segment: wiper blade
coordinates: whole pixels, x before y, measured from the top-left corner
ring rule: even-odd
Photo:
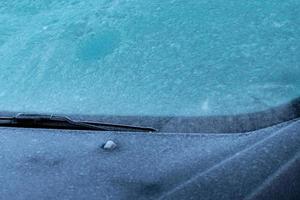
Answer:
[[[11,117],[0,117],[0,126],[14,127],[37,128],[65,129],[78,130],[87,130],[106,131],[110,131],[143,132],[156,132],[157,130],[153,128],[149,127],[145,127],[128,125],[108,123],[95,122],[85,121],[77,121],[73,120],[66,116],[52,115],[32,114],[28,114],[20,113],[15,116]]]

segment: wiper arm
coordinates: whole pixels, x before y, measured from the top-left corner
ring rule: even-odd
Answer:
[[[144,132],[156,132],[157,130],[153,128],[149,127],[145,127],[126,125],[121,124],[105,123],[97,122],[79,121],[75,121],[66,116],[52,115],[30,114],[26,114],[20,113],[15,116],[11,117],[0,117],[0,126],[16,127],[35,128],[43,128],[60,129],[83,130],[109,131]]]

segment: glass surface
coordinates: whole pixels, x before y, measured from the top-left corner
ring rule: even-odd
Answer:
[[[300,0],[272,0],[268,1],[256,0],[142,0],[46,0],[42,1],[26,0],[1,0],[0,8],[0,111],[111,115],[149,115],[194,116],[227,115],[260,111],[287,102],[300,95]]]

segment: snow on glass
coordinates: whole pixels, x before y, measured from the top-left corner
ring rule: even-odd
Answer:
[[[47,112],[64,113],[122,115],[220,115],[260,111],[286,102],[300,95],[300,44],[299,37],[300,5],[298,0],[274,1],[220,0],[144,0],[87,0],[83,1],[73,0],[54,0],[44,1],[22,0],[2,0],[0,6],[0,111]]]

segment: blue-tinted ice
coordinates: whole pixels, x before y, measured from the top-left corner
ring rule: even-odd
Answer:
[[[272,0],[268,1],[254,0],[188,0],[142,0],[50,0],[44,1],[22,0],[1,0],[0,8],[0,110],[13,111],[91,114],[134,115],[211,115],[252,112],[266,109],[286,102],[300,95],[300,0]]]

